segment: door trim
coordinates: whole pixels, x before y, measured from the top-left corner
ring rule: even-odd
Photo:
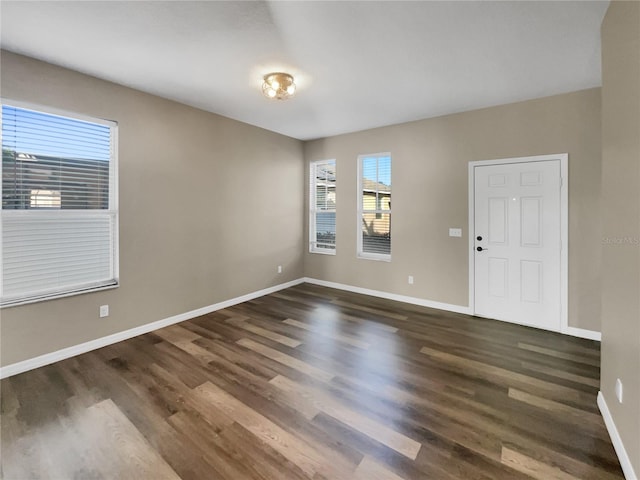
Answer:
[[[475,167],[520,163],[528,163],[553,160],[558,160],[560,164],[561,185],[560,198],[560,216],[561,226],[560,231],[561,241],[560,264],[560,300],[561,304],[560,333],[571,334],[572,327],[568,325],[568,204],[568,153],[557,154],[474,161],[470,161],[468,168],[469,181],[468,188],[468,197],[469,201],[468,212],[469,251],[469,308],[471,315],[475,315],[475,267],[474,248],[475,230],[474,226],[475,214]]]

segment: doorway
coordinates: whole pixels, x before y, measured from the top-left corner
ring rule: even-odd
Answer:
[[[469,163],[470,208],[469,212],[470,252],[470,307],[474,315],[560,332],[567,326],[567,170],[568,154],[561,154],[474,162]]]

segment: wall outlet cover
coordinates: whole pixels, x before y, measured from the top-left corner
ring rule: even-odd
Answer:
[[[623,385],[619,377],[616,381],[615,386],[615,390],[616,396],[620,404],[621,403],[623,402]]]

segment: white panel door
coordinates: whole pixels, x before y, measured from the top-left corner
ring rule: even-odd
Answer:
[[[475,311],[477,315],[556,331],[560,331],[561,321],[561,176],[559,159],[521,163],[474,166],[474,265],[475,269],[474,288]]]

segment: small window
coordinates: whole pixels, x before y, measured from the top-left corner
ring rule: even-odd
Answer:
[[[118,214],[117,205],[116,144],[117,126],[114,122],[2,103],[2,207],[0,211],[1,233],[0,306],[9,306],[116,286],[118,282],[117,234]]]
[[[310,163],[310,214],[309,218],[310,236],[310,252],[314,253],[335,254],[336,248],[336,167],[335,160],[323,160]]]
[[[358,159],[358,257],[365,258],[390,261],[391,257],[391,156],[388,152],[383,154],[360,155]]]

